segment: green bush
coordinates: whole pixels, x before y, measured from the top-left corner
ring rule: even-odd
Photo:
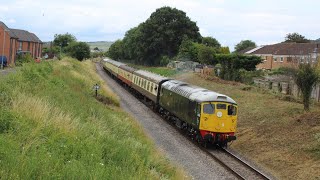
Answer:
[[[309,111],[311,94],[314,86],[319,80],[320,79],[319,74],[315,66],[313,66],[310,64],[299,64],[299,69],[297,70],[296,71],[294,75],[295,81],[299,89],[302,93],[302,97],[304,106],[304,110]]]
[[[254,78],[258,77],[262,77],[264,74],[265,73],[261,70],[251,71],[247,71],[243,69],[240,69],[239,72],[239,79],[236,79],[240,82],[247,84],[253,84],[253,82]]]
[[[79,59],[77,60],[81,61],[87,58],[90,58],[90,47],[87,43],[83,42],[74,42],[68,45],[67,50],[66,50],[69,55],[74,58]]]
[[[281,68],[274,69],[267,74],[272,75],[290,75],[290,76],[295,74],[296,70],[297,69],[286,67],[279,67]]]
[[[162,56],[160,62],[160,66],[165,66],[170,62],[170,58],[167,56]]]
[[[16,66],[21,66],[25,63],[35,62],[34,61],[34,60],[31,55],[31,53],[30,55],[29,53],[24,55],[20,54],[18,55],[16,60],[15,63]]]

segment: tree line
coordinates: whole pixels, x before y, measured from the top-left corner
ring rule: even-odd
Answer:
[[[144,22],[126,32],[125,37],[121,40],[117,40],[109,49],[108,56],[116,60],[132,60],[135,64],[151,65],[155,66],[162,65],[166,65],[169,61],[174,59],[176,60],[185,61],[190,60],[206,64],[210,64],[214,65],[218,63],[221,58],[217,54],[226,54],[222,57],[227,57],[233,59],[233,62],[238,60],[240,56],[231,55],[228,47],[222,47],[218,40],[212,37],[202,37],[196,24],[196,22],[192,21],[184,12],[175,8],[167,7],[162,7],[153,12],[149,18]],[[259,64],[260,60],[256,57],[257,61],[253,61]],[[245,59],[245,57],[241,57],[241,59]]]

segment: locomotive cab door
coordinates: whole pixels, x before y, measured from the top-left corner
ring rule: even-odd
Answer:
[[[211,131],[214,120],[215,106],[215,104],[206,102],[201,104],[201,108],[200,125],[200,130],[206,130]]]

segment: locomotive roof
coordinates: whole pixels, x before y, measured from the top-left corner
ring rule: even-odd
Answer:
[[[163,89],[164,88],[170,90],[191,100],[193,101],[202,102],[209,102],[214,101],[223,102],[227,102],[235,104],[237,103],[231,98],[225,95],[196,86],[180,81],[174,80],[170,80],[162,84]]]
[[[120,65],[119,68],[123,69],[132,73],[133,72],[137,70],[137,69],[131,67],[126,65]]]
[[[160,82],[164,80],[169,80],[169,78],[156,74],[152,73],[148,71],[142,70],[136,70],[138,71],[134,71],[133,73],[139,76],[141,76],[153,82],[159,83]]]
[[[127,65],[125,64],[114,60],[108,59],[110,58],[106,58],[104,59],[103,60],[103,61],[108,62],[118,67],[122,65]]]

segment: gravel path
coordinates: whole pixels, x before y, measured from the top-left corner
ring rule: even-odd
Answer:
[[[174,163],[179,165],[183,167],[186,172],[194,179],[235,179],[235,177],[228,172],[216,162],[215,162],[191,142],[180,134],[180,133],[147,107],[107,75],[102,68],[98,62],[96,66],[98,73],[111,88],[120,98],[120,103],[121,107],[135,118],[143,127],[148,136],[153,140],[158,148],[165,153],[170,160]]]

